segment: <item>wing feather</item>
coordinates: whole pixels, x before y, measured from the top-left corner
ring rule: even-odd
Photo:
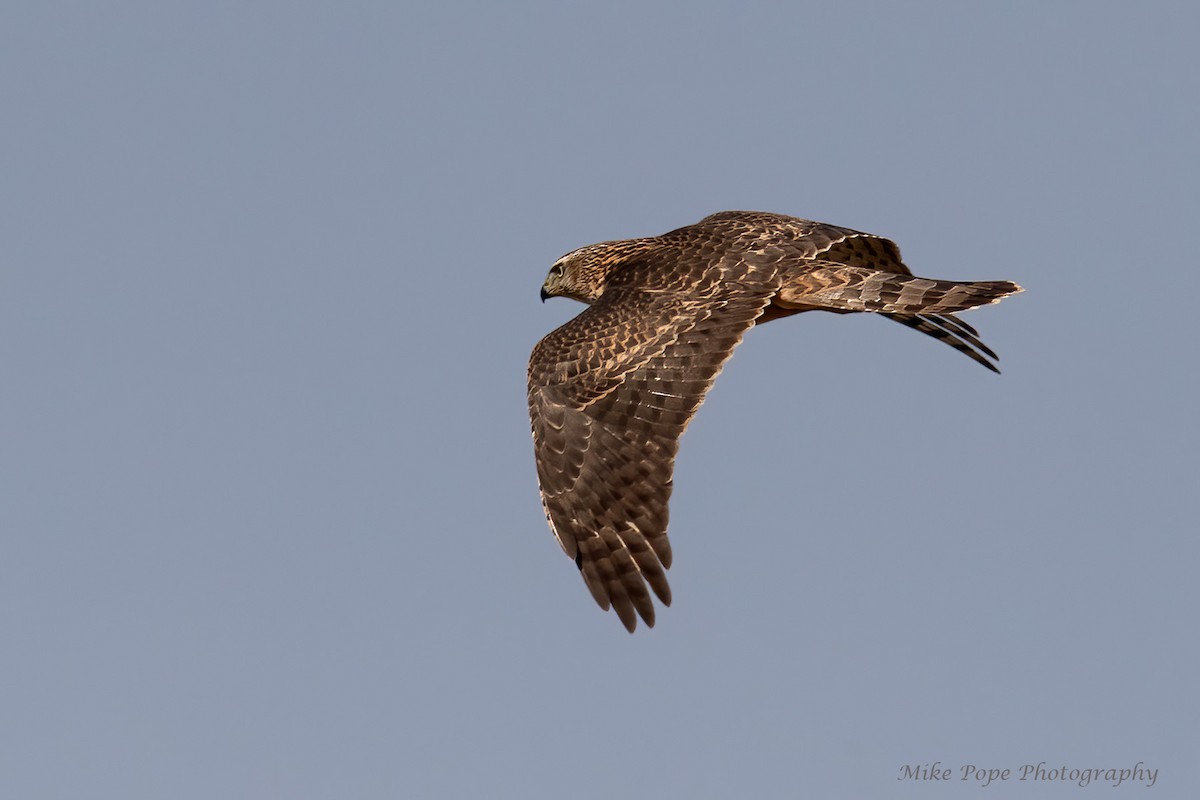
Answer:
[[[585,582],[600,607],[614,609],[627,629],[634,630],[639,616],[650,627],[656,619],[649,589],[666,606],[672,600],[665,572],[672,562],[667,530],[674,461],[680,437],[727,359],[768,301],[768,293],[731,285],[725,293],[698,299],[667,293],[612,288],[580,315],[544,338],[532,351],[529,374],[529,406],[542,501],[551,527],[567,555],[575,559]]]

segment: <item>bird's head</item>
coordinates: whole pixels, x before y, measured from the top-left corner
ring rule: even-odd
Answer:
[[[602,293],[608,268],[602,255],[607,243],[601,243],[580,248],[559,258],[552,266],[541,290],[541,297],[544,302],[548,297],[560,296],[567,297],[589,304],[596,301]]]
[[[645,251],[648,240],[622,240],[597,243],[577,249],[559,258],[551,268],[541,290],[542,301],[555,296],[567,297],[589,304],[595,302],[603,293],[609,276],[614,269],[626,262],[632,257]]]

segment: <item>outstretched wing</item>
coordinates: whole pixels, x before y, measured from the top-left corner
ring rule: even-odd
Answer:
[[[654,623],[654,608],[647,585],[665,605],[671,602],[665,571],[672,561],[667,535],[668,507],[678,440],[726,360],[767,303],[767,294],[736,288],[699,298],[624,288],[610,288],[595,304],[538,342],[529,364],[529,405],[541,496],[550,526],[567,555],[573,558],[595,600],[604,610],[612,606],[627,629],[634,631],[638,614],[651,627]]]

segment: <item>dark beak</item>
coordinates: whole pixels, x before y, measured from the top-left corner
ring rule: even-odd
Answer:
[[[543,303],[551,296],[543,286],[540,292],[540,296]]]

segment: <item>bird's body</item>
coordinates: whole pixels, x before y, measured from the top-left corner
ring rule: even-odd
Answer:
[[[604,608],[613,607],[628,630],[635,630],[637,615],[653,626],[654,610],[649,589],[666,605],[671,596],[664,572],[672,560],[667,538],[668,504],[678,440],[727,358],[751,326],[805,311],[876,312],[943,341],[992,370],[995,356],[953,312],[997,301],[1021,289],[1015,283],[936,281],[912,276],[892,241],[848,229],[765,212],[722,212],[661,236],[599,243],[575,250],[554,263],[541,296],[566,296],[590,304],[588,309],[541,340],[534,349],[529,364],[529,402],[539,481],[548,522],[564,550],[576,562],[593,597]]]

